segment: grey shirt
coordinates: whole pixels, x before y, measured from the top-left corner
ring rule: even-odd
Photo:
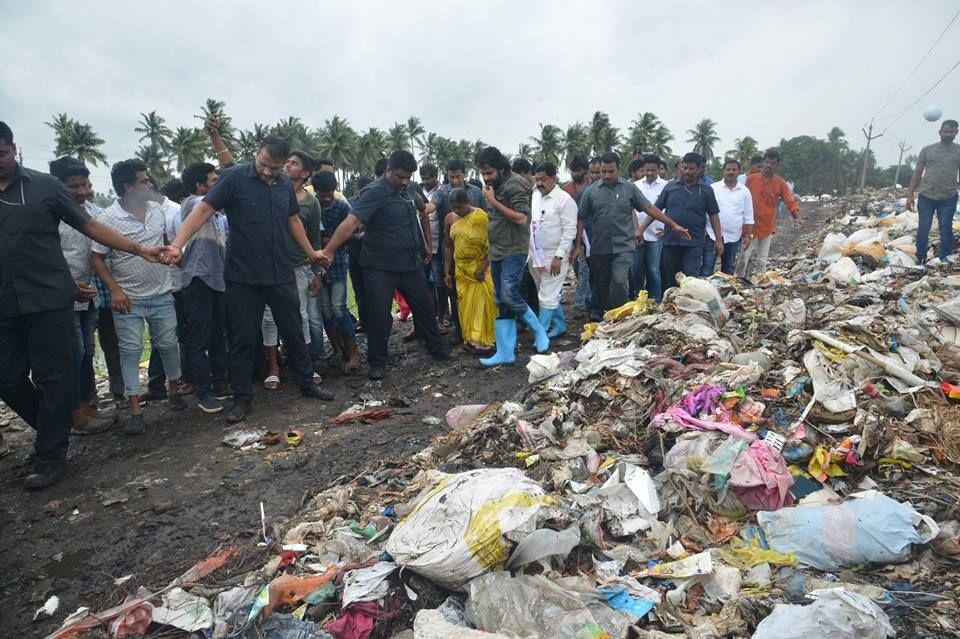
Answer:
[[[198,278],[214,291],[225,292],[224,271],[227,234],[227,220],[222,211],[218,211],[205,222],[184,248],[181,264],[181,275],[184,288],[190,285],[194,278]],[[203,196],[191,195],[181,205],[181,220],[185,220],[197,205],[203,200]]]
[[[92,251],[109,258],[108,262],[109,270],[117,284],[131,299],[147,299],[169,293],[174,289],[169,267],[161,263],[151,263],[138,256],[110,248],[97,242],[92,242]],[[165,223],[164,213],[156,202],[147,202],[145,217],[143,221],[122,208],[119,199],[97,220],[101,223],[127,238],[145,247],[154,247],[163,246]]]
[[[957,195],[958,187],[958,174],[960,174],[960,145],[953,143],[948,144],[936,143],[925,147],[921,150],[918,159],[918,164],[923,166],[923,172],[918,191],[921,195],[934,200],[943,200],[951,198]]]
[[[582,192],[578,218],[591,221],[590,242],[590,255],[607,255],[634,251],[637,245],[634,230],[634,210],[646,212],[652,204],[632,182],[619,177],[617,183],[611,185],[598,181]]]
[[[504,205],[515,211],[526,215],[526,223],[518,224],[506,218],[494,207],[490,206],[488,231],[490,260],[499,260],[516,255],[526,256],[529,249],[531,213],[532,186],[517,174],[505,171],[503,180],[495,189],[496,199]]]
[[[91,281],[92,271],[90,259],[92,239],[64,222],[59,225],[60,243],[72,278],[76,282],[89,285]],[[91,218],[96,218],[100,212],[93,204],[86,202],[82,205]],[[90,302],[74,302],[74,310],[79,311],[88,310]],[[95,297],[93,302],[98,303]]]

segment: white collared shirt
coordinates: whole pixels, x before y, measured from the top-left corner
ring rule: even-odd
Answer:
[[[576,235],[578,208],[575,200],[558,185],[550,193],[543,195],[537,187],[533,189],[531,208],[531,232],[528,259],[536,267],[549,267],[549,262],[554,256],[565,260],[570,252]]]
[[[170,268],[162,263],[151,263],[138,256],[110,248],[95,241],[92,244],[92,251],[104,256],[107,260],[109,270],[117,284],[131,299],[144,299],[159,296],[173,290]],[[162,246],[165,227],[164,213],[160,205],[152,201],[146,203],[146,215],[143,221],[123,209],[119,199],[99,217],[98,221],[128,239],[145,247],[153,247]]]
[[[662,178],[657,177],[655,181],[651,183],[646,178],[642,178],[634,183],[651,204],[655,204],[661,192],[668,182]],[[647,228],[644,233],[644,240],[648,242],[655,242],[661,239],[661,232],[665,226],[661,221],[654,220]],[[639,223],[642,225],[648,216],[645,212],[635,211]]]
[[[721,180],[712,184],[720,211],[719,215],[724,244],[739,241],[742,235],[742,229],[745,224],[754,224],[754,217],[752,197],[748,187],[738,182],[731,189]],[[711,240],[716,240],[711,224],[707,223],[707,233]]]

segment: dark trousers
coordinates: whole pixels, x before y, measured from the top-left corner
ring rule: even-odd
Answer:
[[[368,268],[363,270],[366,299],[366,317],[368,352],[367,359],[370,366],[385,366],[388,356],[388,341],[392,323],[391,308],[393,291],[398,290],[412,309],[414,328],[418,336],[424,340],[430,353],[435,354],[446,352],[446,347],[440,334],[432,300],[431,300],[423,270],[395,272]]]
[[[628,300],[630,284],[630,272],[633,262],[633,251],[620,253],[592,256],[590,267],[593,280],[593,287],[597,294],[599,307],[602,312],[621,306]]]
[[[186,328],[187,322],[182,291],[173,292],[175,309],[177,320],[177,336],[181,357],[182,382],[193,383],[193,377],[189,359],[185,356],[186,346]],[[158,349],[151,348],[151,353],[148,365],[148,390],[155,394],[166,395],[166,377],[161,357]]]
[[[186,321],[185,338],[186,343],[182,359],[189,362],[193,382],[198,400],[210,395],[212,385],[221,385],[225,382],[226,359],[225,324],[225,294],[211,288],[199,278],[194,278],[182,292],[183,306]]]
[[[455,278],[451,278],[451,287],[447,289],[447,292],[450,305],[450,313],[451,321],[454,327],[456,338],[458,342],[462,340],[462,335],[460,326],[459,313],[457,302],[456,282]],[[455,264],[450,264],[450,270],[451,274],[455,273]]]
[[[736,262],[740,247],[742,241],[738,240],[736,242],[724,242],[724,252],[721,258],[721,272],[728,275],[733,275],[736,267]],[[706,236],[703,252],[703,258],[702,267],[700,273],[701,277],[710,277],[715,273],[716,263],[716,248],[713,240]]]
[[[110,392],[116,398],[123,398],[125,394],[125,387],[123,383],[119,352],[119,344],[114,323],[112,307],[99,308],[98,314],[97,333],[100,346],[104,356],[108,372]]]
[[[266,305],[270,306],[279,334],[286,348],[288,369],[294,374],[296,384],[301,388],[308,387],[312,382],[313,369],[303,332],[302,319],[300,314],[298,289],[295,282],[266,286],[250,285],[227,281],[225,297],[229,339],[231,384],[234,392],[234,403],[248,405],[252,400],[252,384],[257,346],[260,337],[263,312]]]
[[[74,319],[72,307],[11,317],[0,317],[0,398],[26,422],[37,431],[35,446],[36,458],[40,465],[61,465],[66,458],[71,420],[71,368]]]
[[[520,284],[520,292],[527,304],[538,315],[540,310],[538,289],[528,268],[523,268],[523,277]]]
[[[662,252],[662,261],[661,268],[664,290],[677,286],[676,275],[681,272],[690,276],[696,276],[700,273],[703,255],[703,245],[698,246],[664,246]]]
[[[365,292],[363,270],[360,266],[359,261],[362,248],[362,242],[354,240],[351,243],[349,253],[349,274],[350,280],[355,296],[355,300],[357,307],[357,318],[360,326],[365,331],[367,326],[366,307],[366,296]]]

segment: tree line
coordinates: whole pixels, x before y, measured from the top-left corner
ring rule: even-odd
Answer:
[[[375,163],[395,150],[408,149],[422,162],[443,167],[451,158],[464,161],[470,174],[477,174],[476,156],[487,145],[481,140],[449,138],[425,129],[420,118],[414,115],[385,129],[373,127],[358,131],[344,118],[335,114],[316,128],[291,115],[271,125],[256,123],[249,130],[235,127],[223,101],[209,98],[194,117],[198,125],[171,127],[156,110],[141,114],[134,131],[140,136],[134,155],[146,164],[151,174],[161,181],[177,175],[190,163],[215,159],[202,124],[211,114],[219,117],[221,138],[237,158],[253,157],[263,137],[274,135],[288,139],[293,147],[333,161],[347,190],[360,175],[372,175]],[[625,166],[638,153],[653,153],[671,162],[688,150],[702,154],[708,161],[708,174],[719,178],[724,158],[735,158],[745,167],[751,156],[764,152],[756,139],[748,135],[735,139],[733,148],[721,152],[716,122],[705,118],[686,131],[683,141],[676,138],[655,113],[642,112],[624,128],[613,125],[608,114],[597,110],[587,122],[577,121],[563,128],[554,124],[540,124],[538,134],[503,152],[512,159],[523,158],[534,162],[547,161],[566,167],[576,155],[592,157],[611,150],[618,152]],[[806,135],[781,140],[776,146],[782,155],[780,174],[793,181],[798,194],[844,193],[857,187],[864,155],[862,151],[851,149],[843,131],[836,126],[823,138]],[[79,122],[63,112],[46,123],[55,132],[55,155],[70,155],[94,166],[108,163],[101,149],[104,143],[90,124]],[[893,182],[898,167],[879,168],[871,150],[868,160],[868,186],[890,186]],[[911,155],[900,169],[901,182],[909,178],[915,157]]]

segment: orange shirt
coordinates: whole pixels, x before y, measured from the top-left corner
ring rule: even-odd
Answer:
[[[786,182],[778,176],[774,175],[769,180],[764,178],[762,171],[747,176],[746,185],[752,196],[754,212],[754,237],[760,239],[767,237],[776,232],[776,213],[778,197],[783,199],[788,210],[794,214],[798,212],[799,208],[798,204]]]

